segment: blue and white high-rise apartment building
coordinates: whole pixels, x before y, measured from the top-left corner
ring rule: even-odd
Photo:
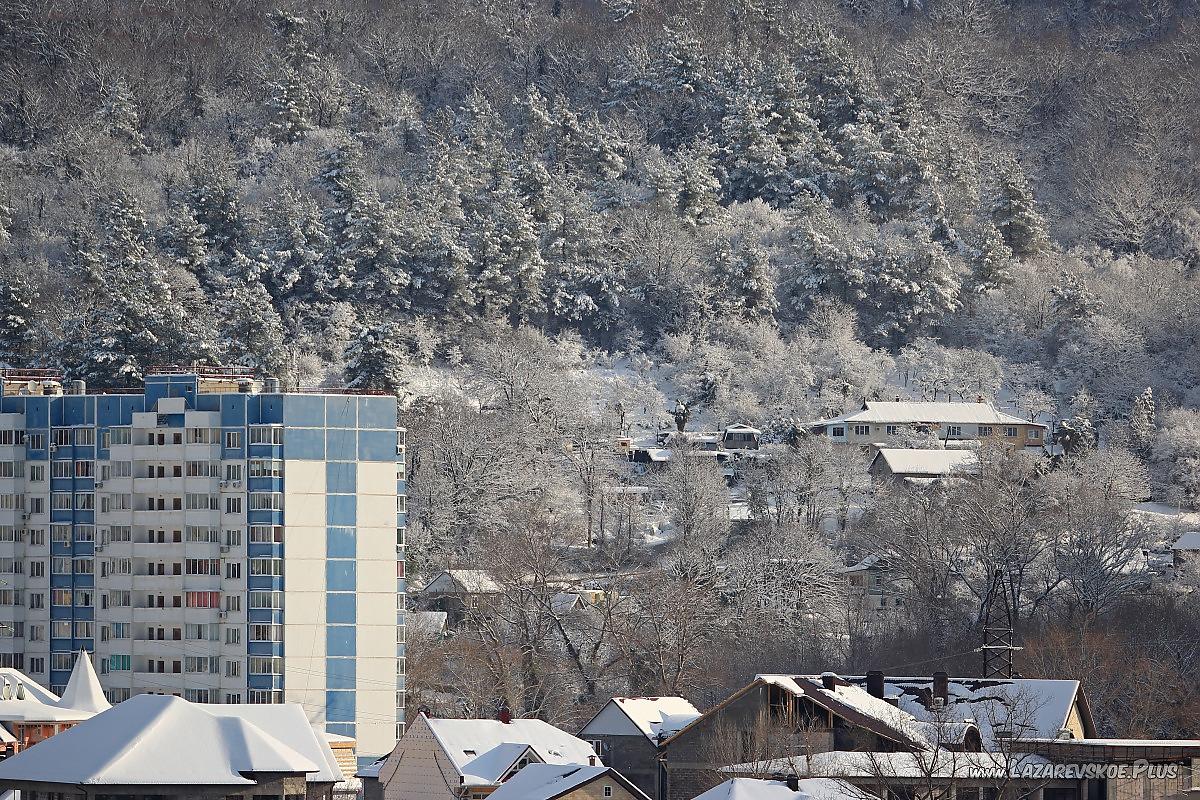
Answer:
[[[66,684],[76,651],[92,651],[102,685],[114,703],[140,692],[172,693],[207,703],[300,703],[329,732],[354,738],[361,758],[387,754],[402,731],[404,686],[404,440],[394,396],[330,390],[282,392],[278,381],[235,368],[173,367],[151,370],[142,388],[89,394],[81,382],[64,383],[46,371],[0,371],[0,665],[17,668],[58,691]]]

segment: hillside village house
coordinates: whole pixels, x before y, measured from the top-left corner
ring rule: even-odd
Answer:
[[[860,410],[806,425],[805,429],[814,434],[826,436],[835,443],[884,446],[896,438],[909,433],[932,433],[945,442],[976,440],[996,437],[1014,446],[1042,448],[1047,444],[1048,426],[998,411],[991,404],[983,402],[968,403],[907,401],[903,402],[867,401]]]
[[[463,622],[469,612],[487,607],[502,590],[499,584],[484,571],[467,569],[444,570],[428,582],[419,594],[426,610],[446,612],[448,628],[454,628]]]
[[[623,776],[611,768],[599,765],[566,765],[528,764],[489,796],[489,800],[607,800],[648,800],[647,796]]]
[[[716,777],[723,766],[761,762],[764,753],[782,747],[800,756],[827,753],[907,753],[937,751],[980,754],[1011,746],[1014,741],[1068,737],[1084,740],[1096,735],[1089,708],[1077,681],[1020,679],[1000,680],[953,678],[939,672],[928,678],[886,678],[880,671],[846,679],[835,675],[759,675],[755,680],[660,742],[657,756],[660,766],[657,785],[651,795],[658,800],[688,800],[720,782]],[[636,768],[641,759],[631,750],[612,750],[608,764],[621,772]],[[746,776],[757,777],[780,770],[778,768],[746,770]],[[1062,800],[1104,800],[1096,798],[1058,798]],[[812,773],[815,777],[844,777]]]
[[[91,800],[95,798],[120,798],[124,800],[162,800],[166,798],[272,800],[330,800],[334,785],[344,778],[326,741],[310,724],[302,707],[295,704],[202,706],[174,696],[141,693],[0,763],[0,790],[20,790],[23,800]]]
[[[366,797],[391,800],[483,800],[529,764],[596,766],[599,761],[591,745],[543,721],[535,719],[512,719],[505,712],[500,719],[441,719],[419,714],[394,749],[375,769],[360,770]]]
[[[839,573],[849,587],[848,600],[853,599],[858,601],[861,611],[868,616],[876,616],[890,612],[903,607],[903,598],[892,590],[887,574],[886,563],[880,556],[870,555],[854,564],[842,568]]]
[[[578,736],[590,743],[597,754],[608,764],[619,763],[621,773],[648,795],[655,795],[659,769],[658,757],[660,743],[702,715],[689,701],[679,697],[614,697],[579,731]]]
[[[943,482],[953,474],[969,474],[978,470],[978,457],[974,449],[934,449],[880,448],[870,463],[869,471],[875,481],[880,483],[890,480],[896,480],[918,485],[928,485]]]

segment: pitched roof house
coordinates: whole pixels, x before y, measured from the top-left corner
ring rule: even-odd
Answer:
[[[971,449],[926,449],[880,448],[871,462],[868,470],[876,480],[895,479],[918,483],[930,483],[944,480],[954,474],[968,474],[978,470],[978,455]]]
[[[805,428],[813,433],[826,436],[834,442],[870,445],[881,445],[906,432],[930,432],[945,441],[970,440],[998,437],[1014,446],[1041,447],[1045,445],[1048,426],[998,411],[991,404],[982,402],[968,403],[908,401],[902,402],[866,401],[860,410],[808,424]]]
[[[419,715],[380,767],[378,777],[386,800],[408,800],[412,798],[482,798],[488,795],[528,764],[587,765],[596,761],[596,753],[589,744],[543,721],[534,719],[441,719]]]
[[[593,800],[598,797],[619,800],[648,800],[647,796],[617,771],[605,766],[529,764],[489,795],[489,800]]]
[[[95,795],[155,795],[163,797],[222,797],[250,791],[256,795],[329,797],[334,780],[342,778],[334,763],[315,752],[303,753],[284,741],[300,735],[277,723],[284,717],[257,717],[270,731],[238,714],[236,706],[223,707],[221,715],[174,696],[138,695],[0,763],[0,788],[16,789],[39,796],[47,792],[62,798],[83,798]],[[304,729],[313,730],[297,706],[290,722],[302,721]]]
[[[660,744],[702,715],[687,699],[679,697],[614,697],[579,731],[578,737],[589,742],[605,763],[611,765],[648,795],[654,797],[659,778],[658,752]]]
[[[70,677],[61,698],[54,694],[20,671],[8,668],[0,669],[0,741],[8,752],[13,752],[50,737],[111,708],[104,695],[88,654],[81,650],[76,658]]]

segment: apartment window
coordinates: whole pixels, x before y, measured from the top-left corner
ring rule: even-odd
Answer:
[[[240,562],[231,561],[226,563],[225,568],[225,578],[231,580],[240,580],[242,576],[242,566]]]
[[[24,472],[23,469],[24,461],[0,461],[0,478],[13,478],[22,477]]]
[[[129,445],[132,441],[132,436],[131,427],[113,427],[108,429],[109,445]]]
[[[268,477],[279,478],[283,477],[284,468],[282,460],[270,459],[254,459],[249,462],[249,473],[250,477]]]
[[[188,477],[217,477],[219,474],[219,464],[207,461],[188,461],[187,466],[186,473]]]
[[[28,467],[28,479],[32,482],[44,482],[46,479],[46,470],[44,464],[30,464]]]
[[[18,431],[7,429],[5,430],[0,430],[0,446],[11,446],[16,445],[19,441]]]
[[[132,509],[132,499],[130,495],[120,494],[106,494],[101,496],[101,511],[106,513],[120,511],[127,511]]]
[[[248,702],[252,704],[279,704],[283,702],[283,695],[282,690],[250,690],[248,694]]]
[[[31,497],[28,501],[28,510],[30,514],[35,514],[39,515],[45,512],[44,498],[39,496],[40,497]]]
[[[242,514],[242,497],[225,497],[225,514]]]
[[[53,438],[53,444],[56,446],[66,446],[71,444],[71,431],[68,429],[55,429],[52,434]]]
[[[45,576],[45,569],[46,565],[44,560],[31,560],[29,563],[29,577],[34,578],[40,578]]]
[[[77,525],[75,528],[75,541],[79,543],[95,542],[95,527],[92,525],[84,525]]]
[[[45,657],[34,657],[29,659],[29,670],[33,673],[45,673]]]
[[[52,639],[70,638],[72,629],[70,620],[62,620],[60,621],[52,621],[50,627]],[[61,655],[66,656],[66,669],[70,669],[71,666],[70,653],[62,654],[52,653],[52,669],[63,669],[64,667],[58,666],[54,666],[53,661]]]
[[[0,589],[0,606],[9,607],[21,607],[24,603],[22,591],[13,589]],[[0,624],[0,636],[4,636],[6,631],[8,636],[19,638],[23,636],[23,630],[14,630],[6,626],[10,623]],[[14,623],[18,626],[23,626],[23,623]]]
[[[241,674],[241,661],[225,661],[225,677],[239,677]]]
[[[250,525],[250,542],[255,543],[278,544],[284,541],[284,526]]]
[[[225,634],[225,644],[240,644],[242,639],[242,629],[239,627],[231,627],[226,629]]]
[[[257,492],[249,494],[249,509],[253,511],[266,510],[279,511],[283,511],[283,497],[282,493],[261,493]]]
[[[11,542],[22,541],[21,531],[14,526],[10,525],[0,525],[0,541]]]
[[[249,574],[252,576],[282,576],[282,559],[262,558],[253,558],[249,560],[250,566]]]
[[[130,623],[120,622],[115,622],[111,624],[112,638],[115,639],[130,639]]]
[[[252,609],[283,609],[283,593],[276,591],[251,591],[249,594],[249,607]]]
[[[94,470],[95,462],[90,460],[78,460],[74,462],[74,471],[75,477],[89,478],[94,477]]]
[[[53,557],[51,560],[51,574],[67,575],[71,574],[71,559],[68,557]]]
[[[29,601],[29,608],[34,609],[41,609],[45,607],[44,605],[45,595],[39,592],[37,593],[31,593],[28,595]]]
[[[278,642],[282,641],[283,625],[263,624],[251,624],[249,627],[249,641],[261,641]]]
[[[218,497],[206,494],[187,493],[186,497],[188,510],[219,510],[219,502]]]
[[[56,671],[63,670],[71,670],[73,666],[73,662],[74,654],[70,652],[56,652],[51,654],[51,669]]]
[[[242,431],[226,431],[224,436],[226,449],[242,449]]]
[[[23,508],[24,500],[23,495],[13,494],[0,494],[0,510],[19,510]],[[66,495],[69,510],[70,495]]]
[[[189,640],[217,641],[218,637],[218,626],[206,624],[189,624],[185,624],[185,637]]]
[[[76,493],[74,496],[74,506],[76,510],[95,510],[95,495],[92,493]]]
[[[113,542],[131,542],[131,526],[111,526],[109,530],[110,532],[110,540]]]
[[[51,509],[57,511],[70,511],[72,507],[71,505],[72,499],[70,493],[56,492],[51,494]]]
[[[225,529],[225,544],[230,547],[241,546],[242,542],[242,531],[237,529]]]
[[[7,574],[23,574],[24,570],[24,564],[23,560],[14,558],[0,558],[0,573]]]
[[[46,542],[46,531],[42,528],[33,528],[28,530],[29,538],[29,544],[32,546],[45,546]]]
[[[870,426],[868,425],[857,424],[853,426],[853,431],[856,436],[864,436],[870,434]]]
[[[110,470],[110,474],[104,479],[115,478],[128,478],[132,476],[132,462],[126,461],[117,461],[105,466]]]
[[[216,673],[219,669],[219,659],[215,657],[201,656],[186,656],[184,662],[184,671],[187,673]]]
[[[186,607],[191,608],[220,608],[220,592],[186,592]]]
[[[239,463],[234,464],[226,464],[224,470],[224,479],[229,482],[239,482],[243,480],[243,465]]]
[[[197,703],[210,703],[213,695],[212,691],[208,689],[186,689],[184,693],[184,699],[190,702]]]
[[[241,605],[242,597],[239,595],[230,595],[225,597],[225,610],[227,611],[240,612],[242,607]]]
[[[220,559],[190,559],[185,559],[185,574],[190,575],[220,575]]]
[[[283,675],[283,659],[280,657],[273,657],[251,656],[248,660],[248,672],[252,674]]]
[[[992,426],[980,425],[978,428],[978,435],[981,437],[988,437],[994,435],[994,429]]]
[[[74,636],[78,639],[90,639],[94,638],[94,623],[91,621],[76,621],[74,624]]]
[[[187,526],[186,531],[187,542],[206,542],[217,543],[219,540],[219,533],[218,529],[199,526]]]
[[[94,559],[90,558],[75,558],[73,564],[76,574],[90,575],[94,573]]]
[[[962,425],[947,425],[947,437],[962,437]]]
[[[93,606],[93,589],[74,589],[74,605],[78,608],[89,608]]]
[[[70,543],[72,539],[72,527],[68,524],[53,524],[50,526],[51,536],[51,541],[55,543]]]
[[[73,470],[73,462],[69,461],[51,461],[51,478],[71,478]]]
[[[189,428],[187,432],[187,444],[211,444],[213,441],[212,430],[208,428]]]
[[[130,590],[111,590],[107,593],[108,603],[109,607],[130,607],[132,604],[132,595]]]
[[[93,446],[95,443],[95,429],[90,427],[75,428],[74,435],[74,443],[79,446]]]
[[[251,426],[249,432],[249,441],[251,445],[258,444],[283,445],[283,428],[280,426],[260,426]]]
[[[129,671],[131,668],[131,656],[126,654],[115,654],[108,657],[110,671]]]

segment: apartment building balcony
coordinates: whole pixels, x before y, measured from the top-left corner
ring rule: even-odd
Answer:
[[[181,606],[153,607],[138,605],[132,608],[132,618],[135,623],[155,623],[164,624],[169,622],[182,624],[183,617],[185,609]]]
[[[150,444],[132,444],[132,461],[137,462],[143,461],[168,462],[183,462],[187,456],[187,445],[180,443]]]

